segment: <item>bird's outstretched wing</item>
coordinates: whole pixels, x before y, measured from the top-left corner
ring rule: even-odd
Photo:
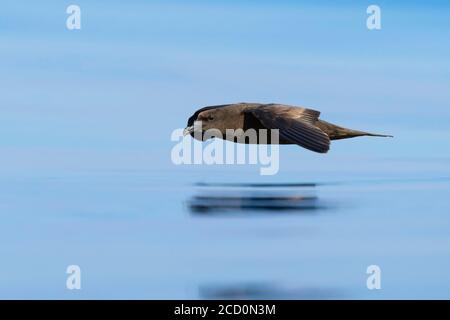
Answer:
[[[315,152],[321,153],[325,153],[329,150],[330,142],[328,135],[318,128],[315,124],[321,112],[310,109],[293,107],[283,105],[271,104],[247,110],[256,118],[268,129],[279,129],[279,134],[281,138]]]

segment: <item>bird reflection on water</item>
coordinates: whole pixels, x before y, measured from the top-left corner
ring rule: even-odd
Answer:
[[[290,212],[310,212],[324,208],[324,204],[320,202],[316,194],[316,183],[282,183],[278,184],[262,183],[215,183],[213,184],[197,183],[198,192],[188,200],[188,207],[192,214],[203,214],[228,213],[232,212],[236,213],[251,212],[275,212],[279,211]]]
[[[259,299],[263,300],[268,299],[333,299],[338,297],[342,297],[343,293],[341,289],[324,287],[325,288],[309,287],[295,287],[278,285],[274,283],[235,283],[237,284],[225,285],[214,284],[216,285],[199,286],[199,297],[202,299]]]

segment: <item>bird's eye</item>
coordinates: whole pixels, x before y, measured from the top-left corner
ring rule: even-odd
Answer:
[[[214,117],[211,115],[209,115],[208,118],[208,120],[214,120]]]

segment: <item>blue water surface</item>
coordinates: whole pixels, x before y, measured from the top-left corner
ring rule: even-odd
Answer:
[[[337,299],[450,298],[450,59],[450,8],[445,1],[377,1],[382,11],[382,30],[366,29],[368,2],[292,1],[76,1],[81,9],[81,30],[66,29],[66,9],[70,2],[50,1],[2,1],[0,15],[0,298],[51,299],[195,299],[199,298],[300,299]],[[322,119],[348,127],[394,135],[394,139],[362,138],[334,142],[328,155],[315,154],[295,146],[280,147],[280,172],[274,176],[261,176],[257,165],[174,165],[171,160],[171,131],[185,126],[188,117],[200,106],[243,101],[276,102],[312,107],[322,111]],[[82,269],[82,290],[66,289],[66,267],[75,264]],[[381,272],[381,290],[367,290],[367,266],[379,265]]]

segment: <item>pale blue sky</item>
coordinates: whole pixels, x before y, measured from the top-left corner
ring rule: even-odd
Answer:
[[[323,119],[361,129],[391,133],[397,137],[395,145],[377,140],[347,143],[343,142],[333,151],[335,155],[380,149],[392,156],[418,156],[415,143],[421,144],[421,150],[431,156],[448,156],[440,146],[449,142],[450,63],[448,57],[450,51],[448,7],[437,2],[430,5],[401,2],[391,6],[388,1],[380,2],[382,10],[382,31],[370,31],[365,27],[367,2],[347,2],[339,7],[329,2],[312,3],[295,1],[277,2],[196,1],[192,2],[170,1],[132,1],[125,6],[119,1],[78,1],[82,11],[82,31],[70,31],[65,28],[66,3],[58,1],[42,1],[30,4],[23,1],[10,1],[3,4],[0,16],[1,106],[1,146],[9,151],[2,158],[2,169],[13,170],[19,158],[50,152],[42,161],[54,162],[56,157],[63,159],[66,153],[77,152],[82,161],[79,169],[88,169],[90,160],[97,170],[102,159],[84,159],[90,153],[112,152],[152,154],[153,165],[161,166],[169,159],[160,153],[153,157],[153,151],[167,153],[171,146],[169,134],[175,128],[184,126],[188,116],[197,108],[205,105],[244,101],[278,102],[308,106],[321,110]],[[135,165],[118,161],[116,165],[121,168]],[[35,169],[24,162],[24,169]]]

